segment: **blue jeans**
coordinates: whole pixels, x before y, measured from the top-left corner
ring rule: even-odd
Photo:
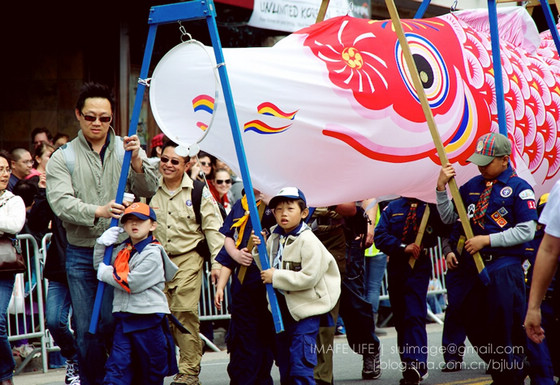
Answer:
[[[113,290],[111,286],[105,285],[103,299],[96,335],[89,333],[89,327],[94,305],[98,284],[96,271],[93,267],[93,248],[78,247],[69,244],[67,247],[66,262],[67,275],[75,323],[75,328],[79,362],[81,385],[97,385],[103,383],[105,363],[112,344],[113,327],[112,306]]]
[[[8,340],[7,325],[7,311],[14,285],[14,276],[8,277],[5,276],[0,279],[0,381],[11,379],[13,376],[13,371],[15,368],[15,362],[12,355],[12,350]]]
[[[50,332],[56,344],[60,347],[62,356],[68,360],[73,360],[77,359],[77,348],[74,336],[69,327],[69,317],[71,306],[70,292],[67,284],[54,281],[49,281],[48,290],[45,309],[46,309],[46,325]]]
[[[379,302],[381,286],[387,263],[387,256],[383,253],[379,253],[371,257],[365,257],[365,282],[366,300],[372,304],[373,312],[377,314],[379,307]]]

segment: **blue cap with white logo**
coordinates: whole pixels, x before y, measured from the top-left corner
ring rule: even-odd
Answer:
[[[307,205],[305,196],[302,191],[295,187],[284,187],[270,200],[269,205],[270,209],[274,209],[279,201],[283,198],[297,199],[301,199]]]

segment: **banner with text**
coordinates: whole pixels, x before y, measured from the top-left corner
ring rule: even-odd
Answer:
[[[294,32],[315,23],[321,4],[321,0],[254,0],[253,12],[248,24],[254,27],[290,32]],[[324,20],[337,16],[348,15],[359,18],[370,18],[370,0],[330,0]]]

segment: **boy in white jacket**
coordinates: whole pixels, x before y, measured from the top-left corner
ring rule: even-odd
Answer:
[[[341,281],[339,271],[334,258],[306,224],[305,219],[309,213],[304,194],[296,187],[286,187],[270,200],[269,207],[273,211],[278,225],[272,228],[272,233],[267,241],[267,250],[270,260],[271,268],[261,272],[261,277],[265,285],[271,283],[276,291],[285,331],[277,335],[277,360],[282,384],[299,384],[315,385],[313,369],[317,363],[317,351],[316,340],[321,316],[331,310],[335,305],[340,295]],[[254,246],[260,244],[260,238],[253,235]],[[252,252],[258,253],[255,247]]]
[[[164,377],[174,374],[178,371],[174,352],[174,344],[166,317],[170,313],[166,297],[163,290],[165,282],[171,280],[178,269],[152,234],[157,224],[155,212],[146,204],[137,202],[130,205],[124,212],[121,222],[129,238],[114,248],[112,256],[112,265],[107,265],[102,262],[106,247],[114,244],[123,229],[117,226],[109,228],[97,240],[94,250],[94,265],[98,270],[97,275],[98,279],[114,287],[113,314],[115,321],[115,330],[112,350],[105,367],[106,372],[103,384],[138,384],[163,385]]]

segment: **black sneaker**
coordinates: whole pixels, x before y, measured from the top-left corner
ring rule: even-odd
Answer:
[[[363,360],[362,379],[376,379],[380,378],[381,374],[380,363],[380,355],[378,351],[377,353],[373,354],[363,354]]]
[[[414,364],[408,364],[403,373],[403,378],[401,381],[402,384],[411,385],[416,385],[428,377],[428,372],[426,371],[421,373]]]
[[[462,362],[460,361],[456,361],[452,360],[445,363],[445,364],[441,371],[444,372],[456,372],[461,370],[462,368]]]

